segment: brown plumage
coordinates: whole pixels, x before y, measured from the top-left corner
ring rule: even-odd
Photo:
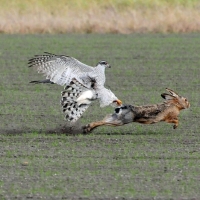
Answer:
[[[113,114],[107,115],[103,120],[95,122],[90,123],[83,127],[83,133],[87,133],[91,131],[95,128],[99,126],[105,125],[112,126],[120,126],[128,123],[135,122],[141,123],[144,124],[151,124],[156,123],[162,121],[164,121],[168,123],[174,123],[173,129],[174,127],[174,129],[178,127],[178,116],[180,112],[180,110],[185,109],[190,107],[190,104],[186,98],[180,96],[172,90],[167,88],[165,89],[170,93],[162,93],[161,95],[166,101],[162,102],[164,103],[150,105],[138,106],[128,105],[124,105],[115,109],[115,113]]]

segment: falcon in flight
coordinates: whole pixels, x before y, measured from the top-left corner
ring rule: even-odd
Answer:
[[[89,66],[72,57],[63,55],[57,55],[45,52],[45,55],[35,55],[35,57],[29,60],[29,67],[33,67],[37,69],[38,73],[42,73],[46,76],[46,80],[40,81],[32,81],[32,83],[55,83],[59,85],[64,86],[64,91],[61,92],[61,103],[63,110],[66,119],[71,122],[75,122],[79,119],[89,106],[93,100],[99,99],[101,108],[108,105],[119,106],[123,103],[113,94],[111,90],[105,88],[104,86],[106,78],[105,77],[105,69],[112,67],[105,61],[101,61],[94,67]]]

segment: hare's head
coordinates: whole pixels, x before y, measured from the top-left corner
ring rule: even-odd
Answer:
[[[174,104],[179,110],[189,108],[190,106],[190,104],[187,99],[181,96],[180,96],[172,90],[168,88],[165,89],[171,94],[163,93],[162,92],[161,96],[170,103]]]

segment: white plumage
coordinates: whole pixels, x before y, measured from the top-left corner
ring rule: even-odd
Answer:
[[[49,83],[47,82],[55,83],[59,85],[65,86],[64,90],[61,94],[62,97],[61,104],[63,107],[63,111],[66,115],[66,119],[70,121],[75,122],[83,113],[89,106],[92,101],[98,99],[100,100],[100,106],[102,107],[110,105],[114,102],[120,105],[122,102],[109,90],[104,87],[105,81],[105,68],[110,67],[110,65],[105,61],[100,61],[96,67],[91,67],[87,65],[82,63],[76,59],[72,57],[63,55],[58,55],[47,53],[44,55],[37,55],[33,58],[29,60],[30,67],[35,67],[39,73],[43,73],[49,80],[39,81],[32,81],[38,83]]]
[[[88,90],[84,92],[76,99],[76,101],[78,105],[78,106],[82,104],[90,104],[90,99],[92,99],[94,94],[93,93],[91,90]]]

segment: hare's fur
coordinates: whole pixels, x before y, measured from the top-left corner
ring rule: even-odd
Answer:
[[[161,95],[165,100],[163,103],[150,105],[138,106],[128,105],[124,105],[115,109],[115,113],[113,114],[107,115],[103,120],[95,122],[90,123],[83,127],[83,133],[87,133],[91,131],[95,128],[99,126],[105,125],[112,126],[121,126],[128,123],[135,122],[146,124],[151,124],[156,123],[162,121],[164,121],[168,123],[174,123],[173,129],[174,127],[174,129],[178,127],[178,116],[180,112],[180,110],[185,109],[190,107],[190,104],[186,98],[180,96],[172,90],[167,88],[165,89],[170,93],[162,93]]]

